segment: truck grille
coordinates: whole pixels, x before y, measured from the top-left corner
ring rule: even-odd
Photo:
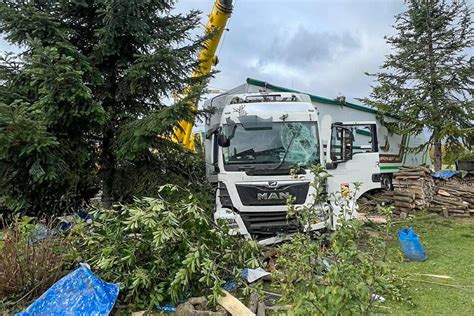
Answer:
[[[295,197],[295,204],[302,204],[305,202],[309,188],[309,182],[298,182],[296,183],[280,185],[273,188],[263,184],[254,185],[252,184],[237,184],[236,188],[242,203],[245,206],[274,205],[285,205],[288,197],[291,196]]]
[[[280,233],[293,233],[299,231],[299,226],[297,222],[294,218],[287,218],[287,211],[283,212],[256,212],[240,213],[241,217],[245,224],[247,229],[250,234],[267,235],[274,235]]]

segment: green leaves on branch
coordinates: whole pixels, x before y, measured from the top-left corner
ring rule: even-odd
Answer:
[[[160,188],[160,197],[136,199],[132,205],[119,205],[111,209],[99,209],[93,215],[95,219],[91,227],[84,227],[78,230],[77,248],[86,262],[105,279],[121,284],[122,302],[140,308],[150,308],[167,301],[177,302],[189,295],[211,294],[214,300],[219,292],[225,278],[229,278],[246,266],[254,267],[258,264],[256,260],[258,249],[255,242],[236,239],[214,225],[208,212],[200,207],[196,197],[186,190],[177,186],[167,185]]]
[[[352,193],[346,194],[334,194],[329,198],[324,191],[325,183],[329,175],[325,169],[319,165],[312,168],[315,178],[312,185],[315,190],[313,198],[315,203],[309,206],[296,209],[289,203],[289,214],[294,215],[302,227],[309,227],[310,224],[319,222],[322,217],[330,218],[334,215],[323,208],[324,203],[329,199],[337,202],[342,209],[337,220],[337,229],[328,240],[323,236],[313,232],[298,233],[293,235],[291,240],[279,246],[276,265],[277,269],[274,275],[274,282],[282,292],[282,303],[292,304],[292,313],[296,315],[354,315],[369,314],[377,309],[374,294],[395,300],[407,300],[403,295],[404,285],[402,281],[386,262],[385,257],[387,246],[384,239],[370,237],[365,234],[361,223],[355,220],[346,220],[346,216],[354,214]],[[356,190],[360,187],[360,183],[353,183]],[[390,223],[389,212],[387,211],[388,223]]]

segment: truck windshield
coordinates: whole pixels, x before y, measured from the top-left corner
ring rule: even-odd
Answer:
[[[270,127],[246,129],[242,124],[236,124],[234,133],[229,145],[231,146],[223,148],[224,163],[227,170],[237,169],[240,165],[255,165],[256,168],[271,168],[272,165],[276,166],[280,165],[295,165],[308,166],[319,162],[319,142],[316,122],[275,122]]]

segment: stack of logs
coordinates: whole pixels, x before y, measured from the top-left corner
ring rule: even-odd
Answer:
[[[452,180],[436,180],[436,187],[437,189],[433,199],[428,208],[428,211],[440,213],[446,217],[448,216],[459,217],[467,217],[474,216],[474,188],[468,184],[464,184],[454,179]]]
[[[431,171],[429,168],[422,166],[418,166],[414,167],[401,167],[399,172],[394,174],[393,184],[394,188],[393,199],[395,208],[394,213],[404,217],[411,212],[418,209],[426,209],[433,198],[435,190],[435,183],[431,176]]]
[[[454,178],[447,180],[433,180],[430,169],[423,166],[415,167],[401,167],[399,172],[394,174],[393,184],[394,186],[393,199],[395,208],[394,213],[403,217],[416,210],[427,210],[431,212],[435,212],[445,216],[462,217],[474,216],[474,188],[467,182]]]
[[[385,207],[393,204],[393,191],[380,191],[378,192],[369,192],[361,196],[357,201],[359,207],[358,212],[367,214],[370,213],[378,213],[380,207]]]

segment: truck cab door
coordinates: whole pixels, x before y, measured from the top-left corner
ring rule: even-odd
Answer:
[[[375,122],[339,122],[332,124],[330,140],[326,156],[327,166],[328,172],[333,176],[328,178],[328,193],[333,193],[346,190],[347,188],[352,192],[356,191],[353,182],[360,182],[361,186],[355,195],[355,199],[359,198],[362,194],[370,190],[381,187],[380,178],[379,155],[377,141],[377,131]]]

